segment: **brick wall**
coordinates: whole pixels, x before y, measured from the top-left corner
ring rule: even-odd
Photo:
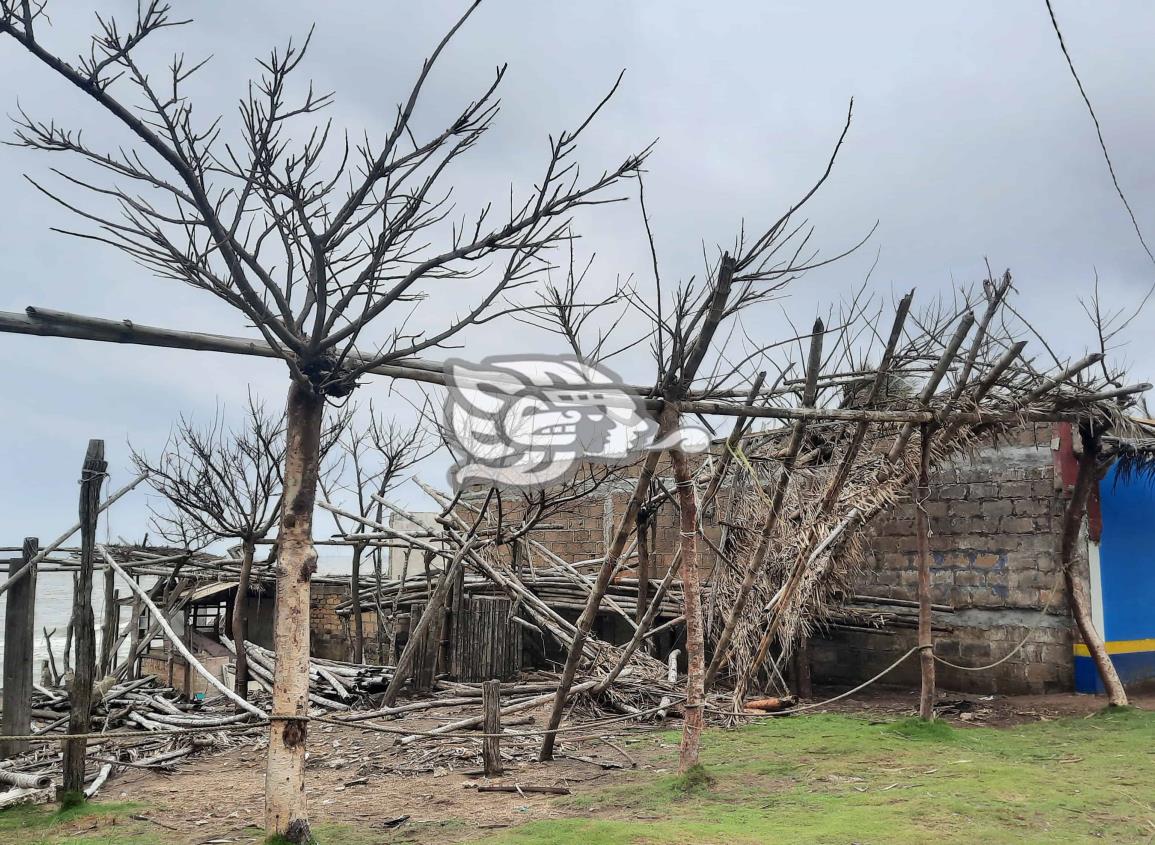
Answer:
[[[310,614],[311,652],[313,656],[333,660],[349,660],[351,652],[347,619],[337,615],[335,608],[349,597],[348,585],[320,583],[313,583],[311,587]]]
[[[1038,693],[1073,689],[1073,669],[1070,620],[1057,555],[1064,498],[1056,487],[1050,426],[1037,426],[1000,448],[983,448],[932,475],[931,497],[926,506],[929,519],[933,602],[954,607],[955,613],[935,613],[934,624],[950,626],[952,632],[936,634],[936,655],[966,667],[989,664],[1005,656],[1037,625],[1025,648],[1001,665],[983,672],[967,672],[939,664],[936,678],[941,688],[975,692]],[[871,528],[872,562],[855,584],[857,593],[907,600],[917,599],[917,564],[913,506],[908,503],[879,518]],[[811,644],[815,682],[841,685],[862,681],[876,674],[917,642],[916,632],[903,630],[892,635],[854,631],[833,631]],[[918,685],[918,661],[913,657],[886,678],[891,684]]]

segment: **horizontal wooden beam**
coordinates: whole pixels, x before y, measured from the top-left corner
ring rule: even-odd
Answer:
[[[29,306],[25,313],[0,311],[0,332],[75,339],[272,358],[281,357],[262,340],[215,334],[176,330],[138,324],[130,320],[110,320]],[[1012,422],[1048,422],[1074,420],[1084,416],[1087,404],[1149,391],[1151,384],[1139,384],[1102,393],[1063,398],[1083,406],[1058,409],[1025,409],[1014,413],[956,412],[945,414],[932,410],[889,410],[752,406],[737,402],[691,399],[680,403],[681,412],[717,416],[744,416],[785,421],[793,420],[893,423],[955,422],[965,424]],[[440,363],[419,359],[399,359],[397,363],[373,366],[367,372],[371,374],[444,386],[447,380]],[[660,399],[639,396],[639,401],[648,411],[660,411],[663,403]],[[351,362],[364,364],[370,357],[354,351],[348,356]],[[649,389],[626,385],[627,392],[638,394]]]

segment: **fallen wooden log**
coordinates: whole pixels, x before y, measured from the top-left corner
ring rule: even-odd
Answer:
[[[52,777],[46,773],[26,773],[0,769],[0,782],[22,789],[33,790],[41,790],[49,788],[52,784]]]
[[[571,791],[567,787],[551,786],[515,785],[478,785],[477,792],[505,793],[570,795]]]

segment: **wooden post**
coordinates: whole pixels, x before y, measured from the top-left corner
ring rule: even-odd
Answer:
[[[919,714],[921,718],[928,721],[934,719],[935,677],[931,607],[931,590],[929,536],[929,525],[925,505],[929,497],[929,426],[922,423],[920,431],[920,462],[913,498],[914,502],[918,560],[918,643],[920,651],[921,685]]]
[[[115,662],[115,656],[113,650],[118,631],[118,613],[117,596],[115,588],[116,575],[109,567],[104,570],[102,627],[99,666],[99,673],[101,678],[111,673]]]
[[[813,696],[812,676],[810,654],[810,639],[806,636],[801,636],[796,646],[794,653],[795,683],[796,687],[794,691],[800,698],[808,699]]]
[[[4,632],[3,689],[3,712],[0,731],[5,735],[29,735],[31,731],[31,697],[33,690],[33,649],[35,633],[34,614],[37,574],[36,567],[32,565],[27,575],[7,592]],[[12,740],[0,743],[0,758],[4,759],[24,753],[30,748],[26,740]],[[35,557],[38,547],[38,538],[24,538],[21,561],[27,566]]]
[[[501,729],[500,722],[500,680],[493,679],[482,683],[482,702],[484,718],[483,729],[485,736],[483,740],[483,758],[485,775],[489,777],[501,775],[503,770],[500,752],[500,740],[498,735]]]
[[[72,620],[75,646],[75,669],[70,694],[69,734],[83,734],[90,731],[91,707],[96,664],[94,620],[91,602],[92,580],[101,487],[108,467],[104,457],[104,441],[97,439],[89,440],[80,481],[79,514],[81,529],[81,555],[74,596]],[[62,800],[68,802],[83,800],[86,747],[86,739],[64,741]]]

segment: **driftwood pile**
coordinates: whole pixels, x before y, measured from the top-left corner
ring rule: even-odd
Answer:
[[[85,795],[92,798],[115,772],[127,769],[167,770],[196,752],[225,750],[260,735],[263,726],[247,713],[236,714],[231,704],[221,698],[205,701],[192,701],[182,698],[177,690],[164,686],[151,676],[120,683],[109,677],[96,685],[90,732],[98,735],[87,740]],[[41,803],[53,800],[60,783],[63,764],[62,744],[36,742],[29,752],[0,763],[0,786],[8,785],[8,790],[0,793],[0,807],[21,803]],[[32,702],[33,734],[36,738],[58,737],[65,740],[70,706],[69,689],[38,687]]]

